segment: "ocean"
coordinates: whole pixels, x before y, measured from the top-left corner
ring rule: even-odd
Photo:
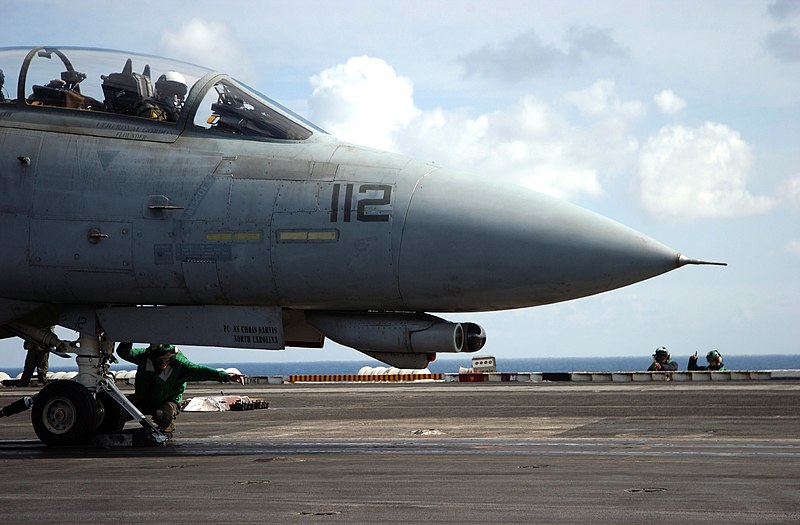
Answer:
[[[497,372],[565,372],[588,371],[608,372],[646,370],[653,360],[647,357],[561,358],[505,358],[497,357]],[[242,363],[226,365],[219,363],[208,365],[216,367],[235,367],[247,375],[264,375],[283,376],[297,374],[355,374],[364,366],[378,367],[388,365],[372,360],[357,361],[284,362],[270,363]],[[725,364],[729,369],[750,370],[800,369],[800,355],[750,355],[725,358]],[[429,364],[428,369],[433,373],[458,373],[460,367],[471,367],[471,355],[458,359],[446,359],[440,358]],[[679,363],[679,370],[685,370],[689,355],[672,358]],[[699,360],[702,365],[705,358],[701,356]]]
[[[499,372],[569,372],[588,371],[605,372],[646,370],[652,361],[648,356],[617,357],[502,358],[497,356],[497,368]],[[374,360],[366,359],[358,361],[271,362],[213,363],[202,363],[217,368],[236,368],[246,375],[255,376],[280,376],[314,374],[355,374],[364,366],[378,367],[387,365]],[[725,355],[725,365],[732,370],[763,370],[800,369],[800,355]],[[465,355],[459,358],[440,358],[430,364],[428,368],[432,373],[458,373],[460,367],[470,368],[472,355]],[[58,367],[52,358],[50,372],[78,370],[76,365]],[[112,370],[133,370],[135,366],[124,361],[113,366]],[[679,370],[686,370],[688,356],[672,356],[679,364]],[[13,378],[22,371],[20,367],[1,369]],[[700,356],[700,364],[704,364],[704,357]]]

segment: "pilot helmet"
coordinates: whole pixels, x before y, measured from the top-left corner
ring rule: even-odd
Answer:
[[[184,76],[179,72],[171,70],[161,75],[155,83],[155,97],[160,100],[172,102],[179,106],[182,102],[187,92],[187,84]]]
[[[657,359],[668,357],[669,353],[666,347],[662,346],[662,347],[657,348],[653,356]]]
[[[722,358],[721,354],[716,350],[712,350],[707,353],[706,358],[708,362],[713,361],[719,359],[721,360]]]

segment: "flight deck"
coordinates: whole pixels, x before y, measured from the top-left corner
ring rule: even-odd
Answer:
[[[31,427],[29,412],[0,419],[0,459],[4,476],[0,485],[0,511],[10,523],[110,521],[125,523],[164,518],[185,523],[229,522],[244,523],[492,523],[799,523],[800,515],[800,380],[733,382],[587,383],[442,383],[222,385],[225,393],[263,398],[269,402],[268,410],[181,413],[174,440],[162,447],[63,448],[42,446]],[[219,395],[221,385],[190,384],[186,397]],[[0,406],[4,406],[33,389],[0,388]]]

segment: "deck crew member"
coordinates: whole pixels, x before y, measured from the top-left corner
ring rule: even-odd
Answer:
[[[201,381],[214,380],[222,382],[238,382],[244,385],[244,376],[214,369],[206,366],[193,363],[180,352],[173,344],[152,344],[145,348],[132,348],[132,342],[123,342],[118,345],[117,354],[123,359],[137,365],[134,393],[130,400],[144,413],[151,415],[155,423],[167,434],[175,430],[175,419],[180,412],[187,381]]]
[[[707,370],[710,371],[726,371],[727,369],[723,363],[721,354],[716,350],[712,350],[707,353],[706,358],[708,365],[706,366],[699,366],[697,363],[698,358],[697,353],[689,357],[688,370],[693,371]]]
[[[673,361],[666,347],[658,347],[653,355],[653,361],[646,371],[677,371],[678,367],[677,362]]]

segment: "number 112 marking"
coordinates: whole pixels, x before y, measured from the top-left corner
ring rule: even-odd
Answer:
[[[390,201],[391,201],[392,186],[383,184],[361,184],[358,188],[358,195],[354,198],[354,183],[342,184],[336,183],[332,187],[330,222],[339,222],[339,209],[342,208],[341,222],[351,222],[352,215],[355,210],[356,221],[367,222],[388,222],[391,211]],[[380,198],[369,198],[360,195],[368,192],[380,192]],[[344,197],[342,202],[341,189],[344,185]],[[385,208],[379,210],[374,209],[381,206]]]

